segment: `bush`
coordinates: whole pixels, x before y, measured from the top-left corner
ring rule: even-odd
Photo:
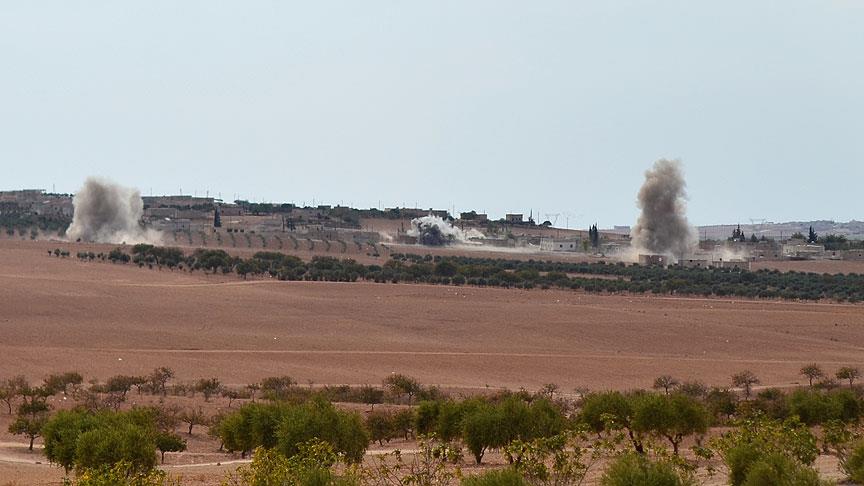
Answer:
[[[128,464],[133,472],[145,473],[155,467],[156,463],[155,451],[156,447],[152,431],[146,429],[132,423],[120,423],[97,427],[81,434],[76,441],[75,462],[76,469],[80,470],[97,469],[107,465],[113,465],[123,462]]]
[[[859,442],[854,444],[851,451],[845,461],[840,462],[843,470],[850,478],[853,482],[857,483],[864,484],[864,442]]]
[[[635,429],[640,432],[666,438],[672,445],[674,454],[678,454],[680,444],[685,437],[695,434],[703,434],[707,431],[708,423],[708,413],[704,406],[691,397],[678,393],[670,395],[648,395],[637,401],[634,407],[634,414],[633,421]]]
[[[825,484],[820,480],[816,471],[810,468],[806,467],[783,455],[774,453],[767,456],[750,467],[742,486],[818,486]]]
[[[156,470],[144,472],[136,472],[134,467],[131,464],[124,462],[108,466],[103,466],[96,469],[90,469],[82,472],[74,482],[63,483],[76,486],[115,486],[119,485],[130,486],[179,486],[181,482],[170,479],[165,472]]]
[[[501,469],[489,471],[479,475],[465,477],[461,483],[464,486],[527,486],[528,483],[525,480],[518,472],[511,468]]]
[[[758,463],[762,457],[762,453],[757,447],[752,444],[742,444],[733,447],[728,450],[725,455],[725,461],[729,471],[729,481],[732,486],[737,486],[743,484],[754,464]]]
[[[622,455],[611,464],[601,479],[602,486],[633,486],[637,485],[654,486],[675,486],[696,485],[695,481],[688,475],[677,470],[671,463],[663,461],[651,461],[644,456],[630,453]]]
[[[484,404],[463,417],[463,439],[469,450],[473,455],[477,464],[481,463],[486,450],[490,448],[501,447],[507,443],[503,433],[504,424],[501,414],[491,406]]]
[[[187,444],[182,438],[175,433],[171,432],[159,432],[155,438],[155,444],[161,455],[161,463],[164,463],[164,456],[166,452],[181,452],[186,450]]]
[[[808,428],[793,417],[782,422],[757,416],[740,421],[735,428],[712,440],[712,445],[719,453],[730,472],[729,477],[731,486],[739,486],[744,484],[755,465],[767,461],[776,463],[775,455],[783,456],[793,463],[803,466],[812,465],[818,454],[815,438]]]
[[[288,458],[298,453],[300,445],[312,439],[318,439],[331,445],[336,451],[344,454],[349,461],[359,461],[364,455],[369,439],[361,418],[357,414],[337,410],[333,405],[318,396],[300,406],[283,403],[263,404],[246,404],[235,412],[224,417],[218,426],[218,434],[226,448],[230,451],[248,452],[257,447],[276,448]]]
[[[285,408],[282,412],[277,429],[277,447],[287,458],[299,453],[299,445],[314,439],[329,443],[338,452],[343,453],[349,462],[358,462],[362,460],[370,439],[362,420],[358,414],[337,410],[331,403],[319,398],[315,398],[299,406]]]
[[[125,464],[136,472],[147,472],[156,465],[155,423],[152,411],[136,410],[128,412],[103,412],[94,414],[81,410],[74,411],[60,411],[46,423],[43,432],[46,456],[51,462],[64,467],[68,473],[73,467],[79,471],[113,466],[117,464]]]
[[[331,471],[331,467],[336,463],[338,456],[329,444],[317,441],[299,444],[297,454],[289,458],[272,449],[259,448],[255,450],[252,462],[247,465],[240,466],[234,474],[229,475],[230,480],[226,484],[257,486],[286,485],[309,486],[350,486],[358,483],[347,477],[343,478],[338,476]]]

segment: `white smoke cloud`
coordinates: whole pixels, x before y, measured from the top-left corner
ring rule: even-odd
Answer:
[[[91,177],[86,180],[83,186],[75,195],[73,199],[74,210],[72,223],[67,230],[67,238],[73,241],[82,241],[102,243],[128,244],[147,243],[159,244],[161,240],[161,233],[143,227],[141,221],[143,213],[143,202],[138,190],[120,186],[107,180]]]

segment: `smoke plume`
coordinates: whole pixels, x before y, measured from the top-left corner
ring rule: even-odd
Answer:
[[[697,242],[697,232],[689,223],[686,216],[686,185],[679,160],[659,159],[645,174],[645,181],[638,194],[637,203],[641,213],[633,230],[633,247],[654,254],[663,254],[679,258],[692,252]]]
[[[86,180],[83,186],[75,195],[73,199],[74,210],[72,223],[67,230],[67,237],[71,240],[77,240],[102,243],[158,243],[160,239],[159,232],[142,227],[143,202],[138,190],[120,186],[106,180],[91,177]]]
[[[431,215],[419,218],[416,218],[411,221],[411,227],[407,232],[408,235],[417,238],[420,244],[430,246],[439,246],[456,243],[469,243],[471,238],[483,238],[484,234],[474,229],[465,231],[454,226],[440,217]]]

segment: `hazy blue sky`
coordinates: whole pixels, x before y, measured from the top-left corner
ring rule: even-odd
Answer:
[[[570,226],[631,224],[636,217],[635,196],[645,171],[658,157],[681,157],[687,170],[691,219],[696,223],[827,218],[864,220],[864,0],[680,2],[632,1],[280,1],[9,1],[0,4],[0,188],[39,187],[72,193],[88,175],[101,175],[152,193],[198,192],[274,201],[351,203],[357,206],[412,205],[485,210],[496,216],[509,212],[572,213]]]

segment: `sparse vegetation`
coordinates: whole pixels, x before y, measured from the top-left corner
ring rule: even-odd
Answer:
[[[854,387],[827,389],[807,386],[786,392],[768,388],[748,396],[742,384],[741,395],[691,382],[681,384],[663,374],[655,391],[589,393],[577,400],[562,397],[555,386],[545,386],[532,393],[523,390],[457,399],[440,397],[436,388],[423,386],[413,377],[395,374],[383,380],[383,386],[300,388],[294,378],[286,376],[267,377],[251,387],[234,388],[241,403],[232,413],[213,415],[196,406],[177,407],[164,404],[114,411],[112,406],[88,406],[94,397],[127,394],[135,382],[145,392],[160,396],[174,371],[160,367],[148,378],[115,374],[104,384],[93,381],[85,385],[80,374],[73,372],[50,374],[42,387],[31,387],[23,377],[4,381],[21,401],[15,423],[24,437],[44,437],[46,458],[83,478],[111,477],[112,471],[122,470],[133,476],[149,477],[157,462],[164,462],[166,452],[183,452],[187,443],[174,431],[181,422],[190,436],[195,426],[210,427],[205,437],[214,437],[228,450],[247,455],[255,450],[253,463],[238,470],[233,483],[261,477],[294,477],[300,464],[322,453],[333,459],[315,463],[316,475],[351,484],[381,484],[382,474],[393,474],[394,463],[419,474],[445,478],[462,459],[461,446],[477,464],[483,463],[489,450],[499,450],[510,466],[464,479],[464,484],[487,484],[498,480],[526,484],[576,484],[603,458],[617,458],[603,467],[601,484],[694,484],[692,472],[699,459],[684,458],[681,445],[687,437],[696,437],[695,457],[717,457],[728,471],[731,485],[822,484],[812,466],[820,447],[840,458],[841,468],[853,479],[861,475],[864,454],[855,425],[864,414],[861,397]],[[373,467],[359,464],[370,442],[385,443],[419,437],[422,464],[407,465],[394,455]],[[332,401],[410,403],[419,398],[418,405],[391,405],[362,416],[333,405]],[[205,403],[219,394],[204,395],[204,387],[225,394],[228,389],[215,377],[188,384],[177,383],[171,386],[200,392]],[[50,415],[47,398],[65,393],[82,405]],[[703,438],[711,425],[724,425],[722,434],[709,440]],[[270,401],[253,403],[251,390],[259,388]]]

